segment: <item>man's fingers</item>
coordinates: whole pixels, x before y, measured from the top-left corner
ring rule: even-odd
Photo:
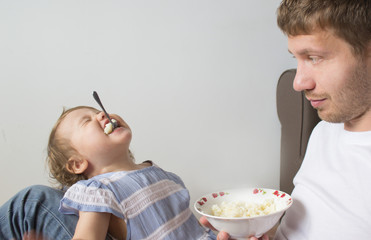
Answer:
[[[215,231],[217,231],[210,223],[205,216],[201,216],[200,220],[199,221],[202,225]],[[221,231],[223,232],[219,232],[217,236],[217,240],[228,240],[229,238],[229,237],[228,233]]]
[[[252,237],[247,240],[269,240],[269,236],[265,234],[260,238],[259,239],[255,237]]]
[[[215,231],[217,230],[209,223],[209,222],[205,216],[201,216],[200,220],[199,221],[202,225]]]
[[[199,221],[202,225],[215,231],[217,231],[210,223],[205,216],[201,216],[201,219],[200,217]],[[229,234],[225,232],[221,231],[222,232],[219,232],[217,236],[217,240],[228,240],[229,238]],[[269,240],[269,236],[265,234],[259,239],[261,240]],[[254,237],[252,237],[247,240],[259,240],[258,238]]]
[[[217,236],[217,240],[228,240],[229,238],[229,234],[225,232],[221,231],[222,232],[219,232]]]

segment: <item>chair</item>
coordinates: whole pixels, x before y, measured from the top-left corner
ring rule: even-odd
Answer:
[[[291,69],[282,73],[278,81],[277,88],[276,98],[278,118],[281,124],[281,137],[280,168],[280,189],[285,192],[290,194],[294,188],[293,179],[300,167],[304,157],[308,140],[313,128],[320,120],[315,109],[313,109],[309,102],[305,97],[303,92],[296,92],[293,88],[293,81],[296,73],[296,69]]]

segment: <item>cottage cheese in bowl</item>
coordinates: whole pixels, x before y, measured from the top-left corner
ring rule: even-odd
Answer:
[[[236,189],[214,192],[203,196],[196,201],[194,207],[198,213],[205,216],[211,224],[219,231],[224,231],[229,233],[233,239],[245,239],[252,236],[260,237],[261,236],[272,228],[279,220],[284,213],[292,204],[292,199],[290,195],[281,191],[277,190],[262,188],[246,188],[244,189]]]
[[[276,211],[276,207],[275,202],[273,198],[269,199],[265,199],[262,203],[258,203],[243,201],[234,201],[228,202],[224,201],[219,204],[214,204],[211,208],[212,215],[214,216],[230,218],[243,217],[252,217],[270,214]]]

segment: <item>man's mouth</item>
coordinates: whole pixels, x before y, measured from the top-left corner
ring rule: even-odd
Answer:
[[[321,106],[320,105],[327,99],[324,98],[322,99],[308,99],[310,102],[313,108],[317,108]]]
[[[327,94],[323,93],[315,94],[311,92],[305,91],[305,95],[308,100],[311,104],[313,108],[318,108],[330,97]]]

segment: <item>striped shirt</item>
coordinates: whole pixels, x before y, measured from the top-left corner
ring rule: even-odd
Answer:
[[[189,240],[196,239],[216,239],[215,234],[209,230],[207,230],[200,226],[197,219],[192,213],[189,207],[190,196],[181,179],[177,175],[163,170],[155,165],[138,170],[114,172],[99,175],[87,180],[79,181],[68,189],[61,201],[60,212],[67,214],[74,214],[78,215],[78,211],[95,212],[107,212],[125,220],[127,225],[127,234],[126,239],[146,239],[150,240],[169,239]]]

